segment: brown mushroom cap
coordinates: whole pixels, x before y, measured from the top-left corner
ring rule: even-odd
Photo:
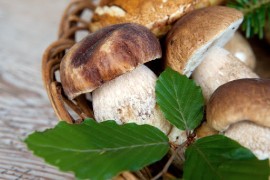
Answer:
[[[130,22],[137,23],[145,26],[150,29],[153,33],[157,35],[161,35],[166,33],[170,27],[170,25],[187,12],[193,9],[193,5],[199,1],[187,0],[131,0],[127,1],[119,0],[102,0],[99,5],[96,9],[93,15],[92,20],[89,26],[91,31],[95,31],[100,29],[109,25]]]
[[[146,28],[137,24],[127,23],[125,24],[120,24],[107,27],[89,35],[70,49],[61,62],[60,67],[60,76],[63,87],[66,94],[71,100],[81,94],[91,92],[104,83],[134,69],[139,65],[144,63],[161,57],[161,48],[158,39]]]
[[[189,13],[177,21],[173,28],[169,32],[166,39],[166,64],[172,68],[180,73],[185,74],[189,77],[192,72],[200,63],[203,59],[204,55],[207,51],[209,49],[215,46],[223,46],[233,35],[235,31],[239,26],[243,19],[243,14],[239,11],[231,8],[220,6],[214,6],[212,7],[195,10]]]
[[[207,105],[206,115],[207,121],[211,127],[219,131],[224,131],[229,128],[229,126],[235,123],[246,120],[254,123],[258,125],[266,127],[270,127],[270,79],[239,79],[227,83],[221,86],[214,92],[209,101]]]

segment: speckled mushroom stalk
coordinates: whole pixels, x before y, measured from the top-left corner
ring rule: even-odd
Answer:
[[[149,124],[157,127],[165,133],[167,134],[170,130],[171,127],[164,117],[162,113],[156,103],[155,90],[155,86],[157,78],[155,74],[148,68],[144,65],[141,65],[135,69],[120,76],[104,84],[95,90],[94,90],[92,94],[95,119],[99,122],[106,120],[113,119],[119,124],[134,122],[138,124]]]
[[[125,23],[106,27],[88,36],[71,48],[62,61],[60,67],[60,75],[62,84],[66,95],[71,99],[83,94],[92,92],[93,108],[95,119],[99,122],[106,120],[114,120],[119,124],[134,122],[138,124],[149,124],[158,128],[166,134],[170,132],[172,126],[164,117],[156,102],[155,91],[156,75],[150,69],[142,64],[161,57],[161,48],[158,39],[146,28],[140,25],[131,23]]]
[[[166,38],[166,64],[182,74],[189,76],[192,74],[192,77],[199,86],[201,86],[204,97],[206,102],[217,87],[231,80],[242,78],[254,78],[258,76],[227,51],[222,48],[233,36],[235,32],[243,20],[243,16],[241,12],[231,8],[220,6],[215,6],[213,7],[205,8],[193,11],[182,18],[178,20]]]
[[[207,102],[215,90],[220,86],[230,81],[243,78],[258,78],[259,76],[255,73],[248,67],[242,62],[225,49],[216,47],[208,51],[208,52],[202,63],[196,68],[192,75],[192,77],[198,85],[202,88],[202,92],[205,100]]]
[[[166,120],[158,105],[156,103],[155,88],[157,77],[149,68],[144,65],[141,65],[132,71],[126,73],[104,84],[95,90],[94,90],[92,94],[93,104],[95,119],[99,122],[110,119],[114,120],[119,124],[134,122],[138,124],[149,124],[158,128],[165,133],[168,137],[170,141],[171,145],[176,146],[182,144],[186,139],[186,132],[175,128],[172,129],[172,125]]]
[[[206,117],[208,126],[216,130],[237,141],[244,146],[252,150],[255,155],[260,159],[270,158],[270,85],[270,79],[239,79],[227,83],[219,87],[212,95],[207,105]]]

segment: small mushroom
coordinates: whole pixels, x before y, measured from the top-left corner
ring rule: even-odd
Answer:
[[[232,38],[231,37],[230,41],[223,47],[227,50],[233,55],[243,62],[246,65],[251,69],[254,70],[255,68],[256,63],[256,59],[253,51],[250,45],[246,39],[238,32],[236,32]]]
[[[161,57],[161,48],[158,39],[146,28],[138,24],[126,23],[106,27],[88,36],[71,48],[62,61],[60,67],[60,75],[62,84],[66,95],[71,99],[83,94],[92,92],[93,108],[95,119],[99,122],[106,120],[115,120],[120,124],[130,122],[135,122],[139,124],[149,124],[158,128],[168,135],[171,128],[170,123],[165,119],[156,102],[155,93],[155,84],[157,77],[150,69],[142,64]]]
[[[270,79],[239,79],[227,83],[219,87],[212,95],[207,105],[206,114],[207,124],[216,130],[237,141],[244,146],[252,150],[255,155],[260,159],[270,158],[270,85]]]
[[[138,66],[147,62],[161,57],[161,48],[158,39],[146,28],[140,25],[131,23],[127,23],[125,24],[119,24],[106,27],[94,33],[90,34],[81,41],[77,43],[70,49],[61,62],[60,67],[60,77],[66,95],[71,99],[73,99],[78,96],[85,93],[91,92],[106,82],[111,80],[125,73],[133,70]]]
[[[89,26],[90,31],[95,31],[107,26],[110,25],[129,22],[141,24],[149,29],[155,34],[159,36],[166,34],[170,28],[172,23],[173,23],[182,16],[193,9],[194,5],[199,1],[187,0],[132,0],[128,1],[118,0],[102,0],[99,5],[95,10]]]

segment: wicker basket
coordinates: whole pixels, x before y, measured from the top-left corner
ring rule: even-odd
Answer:
[[[89,0],[72,0],[72,1],[65,10],[63,14],[61,22],[59,27],[58,40],[49,46],[44,53],[42,63],[42,74],[44,85],[48,94],[51,103],[56,114],[59,119],[64,120],[69,123],[78,123],[82,122],[85,118],[93,118],[93,113],[90,107],[92,107],[91,101],[89,101],[85,95],[81,95],[73,100],[69,100],[63,91],[59,77],[59,71],[60,63],[67,50],[73,46],[76,42],[76,37],[79,33],[83,31],[89,33],[90,31],[88,26],[91,18],[85,20],[82,15],[86,12],[92,12],[96,7],[94,3]],[[264,49],[267,49],[267,47],[262,48],[262,45],[255,40],[251,43],[255,51],[255,55],[259,54],[258,59],[261,59],[257,63],[257,68],[254,70],[262,77],[270,78],[269,72],[270,66],[270,62],[266,61],[269,57],[269,52],[268,55]],[[125,172],[119,175],[116,179],[152,179],[151,168],[145,168],[138,172],[131,173],[129,172]]]
[[[69,123],[78,123],[82,122],[86,118],[93,118],[93,113],[91,109],[92,105],[85,95],[82,95],[70,101],[64,93],[59,77],[59,71],[60,63],[67,50],[73,46],[76,42],[76,35],[82,31],[89,33],[90,32],[88,28],[89,21],[83,19],[82,15],[86,12],[91,12],[96,8],[95,4],[88,0],[73,0],[67,7],[64,12],[60,23],[58,35],[58,40],[52,43],[45,51],[43,55],[42,62],[42,72],[43,82],[47,92],[49,98],[55,112],[59,120],[64,120]],[[124,172],[115,178],[117,179],[150,179],[151,177],[149,170],[146,168],[138,172],[131,173],[129,172]]]

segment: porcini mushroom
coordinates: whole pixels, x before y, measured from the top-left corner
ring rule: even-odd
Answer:
[[[230,40],[224,47],[224,49],[228,50],[229,52],[240,60],[251,69],[254,70],[255,68],[256,63],[256,59],[253,51],[250,45],[246,39],[245,39],[241,33],[237,32],[236,32],[232,38]]]
[[[175,24],[169,32],[166,38],[166,65],[179,72],[179,73],[187,75],[189,77],[197,66],[202,62],[208,50],[224,46],[232,36],[243,20],[243,16],[241,12],[235,9],[230,8],[222,6],[213,6],[208,8],[198,9],[193,11],[187,14],[176,22]]]
[[[192,73],[192,77],[199,86],[201,86],[204,97],[206,102],[217,87],[231,80],[242,78],[254,78],[258,76],[250,69],[222,48],[234,34],[237,29],[243,20],[243,16],[241,12],[231,8],[219,6],[215,6],[192,11],[183,17],[184,18],[179,19],[172,29],[168,34],[166,41],[166,64],[175,70],[189,77]]]
[[[129,22],[141,24],[149,29],[155,34],[159,36],[166,34],[172,24],[178,19],[186,13],[192,10],[194,5],[200,1],[186,0],[132,0],[128,1],[118,0],[101,0],[100,4],[95,10],[92,18],[89,27],[91,31],[95,31],[107,26],[110,25]]]
[[[155,87],[156,75],[149,69],[143,65],[144,63],[161,57],[161,48],[158,39],[146,28],[141,25],[130,23],[109,26],[89,35],[70,49],[62,61],[60,67],[60,75],[62,84],[66,95],[72,99],[82,94],[92,92],[93,108],[95,119],[99,122],[106,120],[115,120],[120,124],[130,122],[135,122],[139,124],[149,124],[158,128],[167,134],[171,130],[171,125],[165,119],[156,103],[155,96]]]
[[[244,146],[252,150],[255,155],[260,159],[270,158],[270,85],[270,80],[266,79],[239,79],[227,83],[219,87],[212,95],[207,105],[206,114],[207,124],[216,130],[237,141]]]

